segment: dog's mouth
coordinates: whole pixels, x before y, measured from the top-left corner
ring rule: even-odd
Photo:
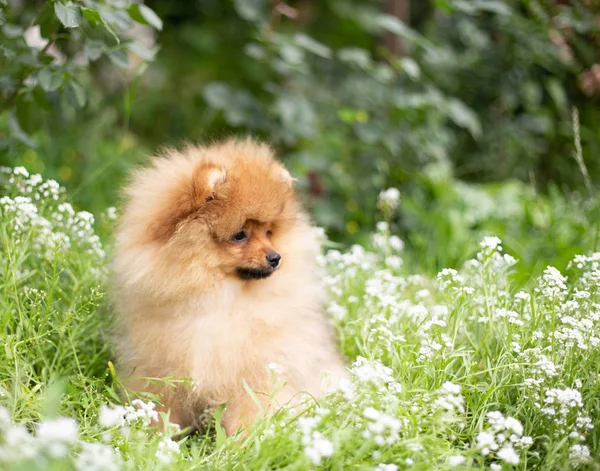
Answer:
[[[238,267],[236,269],[236,273],[240,279],[245,280],[253,280],[266,278],[270,276],[276,270],[272,267],[264,268],[250,268]]]

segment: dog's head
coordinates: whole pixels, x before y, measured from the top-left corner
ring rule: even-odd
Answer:
[[[227,142],[206,148],[189,148],[181,153],[173,153],[155,161],[153,167],[140,171],[129,189],[130,203],[123,218],[122,229],[127,231],[128,218],[137,220],[145,244],[156,247],[162,254],[163,263],[167,263],[166,251],[171,263],[179,266],[183,272],[197,274],[202,270],[215,272],[245,280],[263,279],[271,275],[285,262],[285,239],[296,223],[297,207],[290,174],[275,159],[267,146],[247,140]]]

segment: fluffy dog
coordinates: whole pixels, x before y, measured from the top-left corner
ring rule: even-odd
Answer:
[[[150,167],[136,171],[126,191],[127,203],[117,232],[112,284],[118,324],[116,346],[121,374],[142,377],[192,378],[193,385],[171,388],[151,386],[145,380],[130,380],[129,387],[158,394],[172,421],[184,427],[195,426],[197,417],[203,410],[227,404],[221,422],[229,435],[252,424],[259,412],[297,401],[302,391],[318,397],[328,385],[346,374],[332,331],[322,311],[324,296],[315,260],[319,249],[316,233],[295,197],[290,174],[275,160],[269,147],[248,139],[228,141],[206,147],[188,147],[181,152],[171,150],[153,161]],[[255,393],[253,399],[246,386]]]

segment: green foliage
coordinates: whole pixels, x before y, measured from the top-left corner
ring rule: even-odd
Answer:
[[[151,69],[161,81],[142,81],[141,88],[148,98],[133,109],[132,128],[155,144],[178,143],[179,139],[209,139],[232,132],[249,132],[272,142],[297,176],[315,219],[335,236],[360,240],[373,224],[375,194],[385,186],[409,187],[420,182],[418,175],[430,164],[449,165],[456,177],[476,182],[512,179],[535,180],[542,193],[554,184],[575,189],[584,183],[572,156],[571,106],[580,108],[584,159],[594,181],[600,172],[593,156],[600,152],[598,133],[598,90],[581,82],[599,60],[597,8],[589,1],[554,7],[553,3],[518,0],[474,2],[451,1],[412,2],[414,29],[382,11],[382,2],[370,1],[333,0],[281,10],[266,1],[242,2],[207,2],[187,8],[176,2],[158,6],[159,12],[177,27],[163,41],[163,53]],[[407,55],[397,57],[382,47],[379,38],[387,32],[402,38]],[[167,117],[159,122],[151,118],[157,114]],[[571,53],[572,60],[563,61],[565,52]]]
[[[572,139],[571,106],[577,107],[583,117],[581,134],[586,148],[585,162],[596,180],[600,174],[600,167],[595,157],[600,151],[600,138],[597,127],[600,117],[600,81],[591,78],[600,63],[600,45],[598,41],[600,10],[597,2],[577,1],[569,2],[509,0],[501,2],[444,2],[448,13],[439,15],[427,25],[423,33],[440,47],[434,53],[417,56],[425,75],[433,78],[444,93],[461,98],[479,117],[484,132],[475,140],[463,135],[452,157],[458,177],[473,180],[501,180],[515,177],[528,181],[532,176],[542,185],[552,182],[578,188],[582,183],[581,176],[570,158],[573,152]]]
[[[477,184],[457,181],[445,166],[432,165],[419,174],[415,182],[406,186],[403,195],[402,211],[395,220],[395,227],[417,258],[413,262],[420,265],[428,272],[438,271],[444,267],[461,265],[473,253],[473,242],[491,234],[501,237],[506,248],[520,260],[521,274],[526,278],[532,274],[538,274],[548,263],[563,268],[577,254],[597,245],[599,233],[600,208],[596,197],[591,197],[586,191],[583,195],[576,193],[563,194],[555,185],[549,188],[547,194],[541,194],[529,185],[515,180],[499,183]]]
[[[125,69],[130,68],[129,57],[131,52],[146,61],[154,59],[154,51],[147,49],[142,43],[128,35],[135,23],[162,29],[162,22],[149,7],[133,3],[129,0],[103,0],[83,2],[51,0],[43,2],[3,2],[0,6],[0,141],[0,149],[9,150],[20,143],[30,147],[37,147],[39,137],[35,134],[42,129],[48,130],[51,123],[62,120],[74,111],[82,109],[90,100],[90,79],[89,72],[96,62],[106,59],[116,66]]]

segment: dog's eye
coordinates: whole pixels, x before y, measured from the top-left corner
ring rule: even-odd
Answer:
[[[266,237],[271,237],[272,235],[272,230],[267,230],[266,235],[268,236]]]
[[[246,232],[247,231],[240,231],[232,236],[232,240],[238,242],[240,242],[246,240],[248,236]]]

